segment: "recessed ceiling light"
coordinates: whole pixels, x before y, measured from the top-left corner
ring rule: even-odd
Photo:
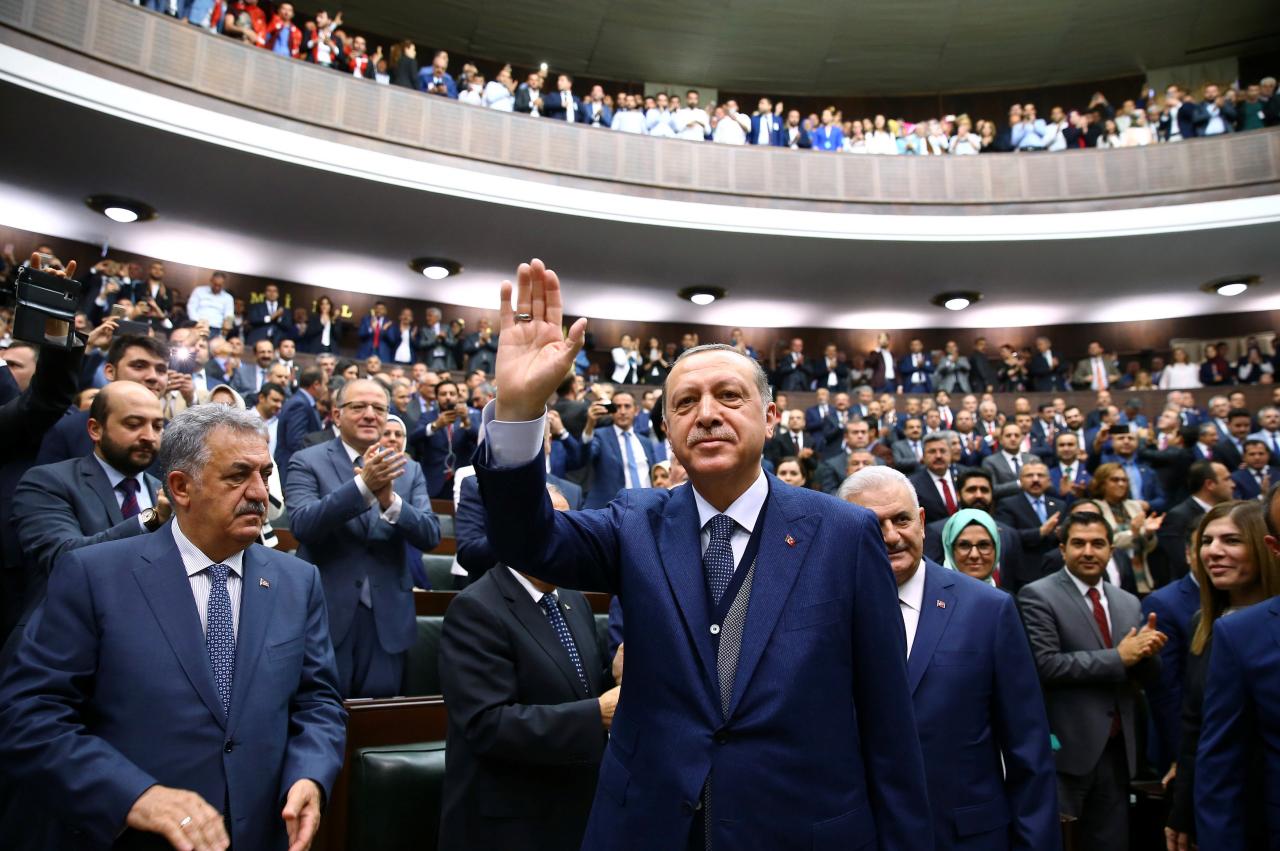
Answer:
[[[143,202],[115,195],[92,195],[84,199],[86,205],[91,209],[106,216],[116,222],[125,224],[148,220],[156,217],[156,212],[154,208]]]
[[[462,269],[461,264],[449,259],[437,257],[419,257],[409,261],[410,268],[431,280],[441,280],[460,273]]]
[[[953,311],[963,310],[980,300],[982,297],[980,293],[969,291],[957,291],[938,294],[930,300],[932,304]]]
[[[700,306],[705,306],[725,297],[727,292],[722,288],[716,287],[688,287],[678,291],[678,296]]]
[[[1219,278],[1201,285],[1200,289],[1206,293],[1229,297],[1233,297],[1242,294],[1252,287],[1261,284],[1261,278],[1256,275],[1233,275]]]

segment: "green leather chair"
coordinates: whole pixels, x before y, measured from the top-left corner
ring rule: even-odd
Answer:
[[[364,748],[355,752],[351,778],[348,847],[354,851],[434,851],[438,844],[443,786],[445,781],[445,742],[438,741]]]
[[[454,559],[453,555],[426,553],[422,557],[424,570],[434,590],[454,590],[454,580],[450,571]]]
[[[442,693],[439,670],[439,649],[443,623],[443,616],[418,616],[416,620],[417,632],[417,639],[408,651],[406,663],[405,696],[423,696],[438,695]]]

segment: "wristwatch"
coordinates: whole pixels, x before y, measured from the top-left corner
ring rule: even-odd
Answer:
[[[141,522],[146,531],[153,532],[157,530],[162,524],[158,511],[154,508],[148,508],[140,513]]]

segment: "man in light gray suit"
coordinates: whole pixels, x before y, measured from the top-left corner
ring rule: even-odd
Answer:
[[[891,447],[893,455],[893,466],[904,474],[909,475],[920,467],[920,462],[923,456],[923,421],[918,417],[913,416],[904,421],[902,429],[904,438],[893,443]]]
[[[1156,683],[1160,670],[1159,652],[1167,637],[1157,629],[1154,612],[1144,621],[1138,598],[1103,579],[1111,553],[1112,529],[1099,513],[1080,511],[1067,515],[1061,535],[1065,568],[1024,587],[1017,595],[1045,696],[1051,730],[1062,745],[1056,754],[1060,811],[1079,818],[1080,847],[1098,851],[1123,851],[1128,848],[1128,784],[1136,769],[1135,700],[1139,687]]]
[[[388,415],[389,398],[383,385],[368,379],[343,384],[334,402],[339,438],[298,452],[291,457],[285,491],[292,531],[300,543],[298,556],[315,564],[320,570],[339,675],[339,690],[345,698],[394,696],[401,693],[406,654],[416,635],[412,582],[406,555],[408,545],[426,553],[440,543],[439,523],[432,511],[422,470],[402,453],[378,445]]]
[[[996,500],[1016,495],[1021,492],[1020,475],[1022,465],[1029,462],[1044,463],[1041,459],[1029,452],[1022,452],[1021,448],[1024,438],[1020,427],[1011,421],[1001,427],[999,435],[999,446],[997,451],[983,459],[981,466],[992,474]]]

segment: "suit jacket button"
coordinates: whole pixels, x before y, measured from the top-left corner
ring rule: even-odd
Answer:
[[[717,624],[712,624],[709,629],[710,633],[713,635],[718,635],[720,632],[720,626]]]
[[[692,815],[695,810],[694,806],[690,801],[685,801],[681,803],[681,810],[683,814],[688,815]]]
[[[730,737],[728,732],[724,730],[720,730],[715,733],[714,738],[715,743],[719,745],[723,745],[727,743]]]
[[[234,746],[232,740],[227,740],[224,744],[224,753],[231,753]]]

